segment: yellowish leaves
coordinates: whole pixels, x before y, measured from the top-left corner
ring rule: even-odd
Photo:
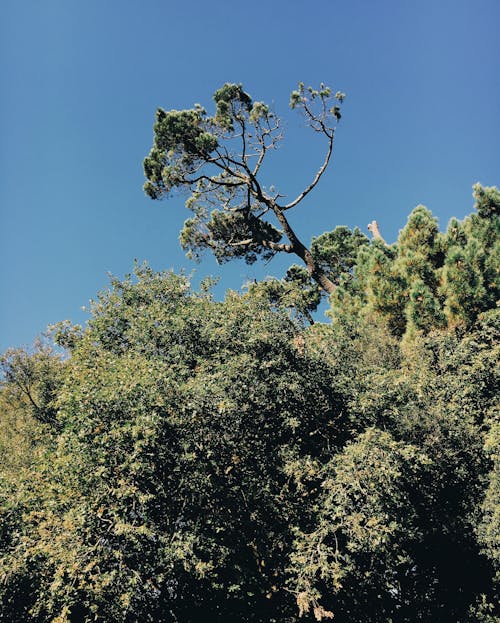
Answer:
[[[196,572],[199,577],[199,578],[203,578],[213,569],[214,565],[210,562],[209,562],[198,560],[195,565],[194,567]]]
[[[229,405],[230,404],[226,401],[223,400],[218,403],[217,408],[219,412],[219,413],[223,413],[228,410]]]
[[[147,526],[143,525],[135,525],[120,521],[116,521],[114,528],[114,534],[118,536],[133,536],[131,537],[144,536],[148,537],[152,536],[152,532]]]
[[[325,610],[321,605],[317,605],[319,606],[314,607],[313,611],[316,621],[320,621],[324,619],[333,619],[334,616],[332,612],[330,611]]]
[[[312,597],[307,591],[303,591],[298,594],[296,599],[299,610],[299,617],[301,617],[309,612],[312,606],[313,613],[316,621],[320,621],[324,619],[333,619],[333,612],[326,610],[323,606],[318,603],[316,598]]]
[[[52,623],[67,623],[70,621],[69,616],[71,614],[70,609],[68,606],[64,606],[62,610],[51,622]]]
[[[304,355],[306,347],[305,343],[305,339],[303,335],[299,334],[295,336],[294,335],[293,342],[295,347],[300,355]]]
[[[94,567],[97,563],[98,562],[94,559],[93,559],[84,567],[83,572],[86,573],[90,572]]]

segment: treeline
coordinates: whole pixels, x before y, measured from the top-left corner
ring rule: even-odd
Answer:
[[[500,553],[500,468],[498,402],[499,190],[475,186],[476,211],[461,222],[453,220],[443,234],[427,209],[418,206],[392,246],[342,227],[316,238],[310,246],[315,268],[333,285],[329,323],[311,322],[321,291],[303,268],[292,267],[284,279],[252,284],[244,294],[228,292],[223,302],[212,299],[209,280],[195,293],[185,276],[138,267],[134,275],[112,283],[92,304],[92,318],[84,329],[63,323],[51,330],[57,348],[41,342],[32,352],[11,349],[2,358],[4,373],[0,396],[0,622],[103,623],[236,621],[290,623],[334,618],[339,623],[493,623],[498,620]]]

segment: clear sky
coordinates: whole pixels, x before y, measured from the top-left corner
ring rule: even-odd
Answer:
[[[107,272],[121,277],[132,269],[134,258],[148,261],[154,269],[196,270],[195,282],[205,274],[221,275],[220,294],[227,287],[238,288],[249,278],[283,274],[285,263],[277,259],[265,266],[234,263],[220,268],[208,255],[199,266],[187,260],[178,245],[178,232],[187,214],[181,198],[155,203],[143,196],[142,160],[151,147],[155,108],[189,108],[197,101],[211,110],[211,94],[225,82],[240,82],[255,99],[267,101],[284,117],[287,137],[273,160],[266,181],[290,196],[308,182],[322,158],[321,146],[305,133],[297,117],[288,110],[288,95],[299,80],[315,85],[322,81],[347,93],[342,122],[337,135],[334,162],[316,192],[291,219],[304,241],[339,224],[365,226],[376,218],[386,239],[393,242],[411,210],[420,202],[428,206],[445,226],[451,216],[463,217],[472,210],[471,185],[477,181],[487,185],[500,185],[500,0],[254,0],[248,3],[235,0],[23,0],[4,0],[0,5],[0,349],[28,344],[49,324],[66,318],[82,324],[88,315],[81,308],[108,283]]]

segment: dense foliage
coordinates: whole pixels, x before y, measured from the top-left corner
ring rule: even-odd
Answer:
[[[227,292],[224,302],[212,299],[209,279],[195,293],[184,275],[154,272],[144,264],[124,280],[114,279],[92,304],[90,321],[84,329],[64,322],[52,328],[53,348],[40,341],[32,352],[11,349],[2,357],[3,379],[0,391],[0,617],[2,623],[105,623],[234,621],[276,623],[334,619],[340,623],[494,623],[498,618],[500,563],[500,423],[497,410],[499,337],[498,294],[500,194],[496,188],[475,187],[476,212],[439,233],[436,219],[422,205],[415,209],[393,246],[342,226],[311,241],[314,271],[292,265],[284,279],[251,284],[245,293]],[[272,119],[268,107],[254,102],[236,85],[228,85],[216,94],[217,114],[208,120],[203,109],[159,114],[156,131],[164,145],[147,160],[150,194],[155,196],[183,183],[240,124],[253,123],[265,146],[268,135],[259,133]],[[243,202],[231,217],[210,216],[223,253],[226,219],[250,218],[252,238],[241,255],[273,248],[256,242],[264,229],[251,220],[256,204]],[[320,274],[332,284],[330,323],[312,322],[322,288]],[[211,179],[218,188],[231,181],[236,202],[241,184],[224,176]],[[189,233],[189,244],[203,246],[197,221]],[[324,90],[309,93],[323,104],[331,95]],[[304,91],[301,86],[291,103],[302,107]],[[327,113],[338,121],[340,114],[336,106]],[[209,215],[196,207],[197,220]],[[276,236],[271,229],[259,241]]]
[[[379,241],[370,246],[364,246],[358,255],[354,272],[344,273],[333,298],[332,314],[344,315],[346,306],[354,316],[381,316],[392,331],[398,335],[422,332],[427,333],[433,329],[472,325],[480,313],[495,307],[500,295],[499,267],[500,263],[500,192],[495,188],[486,188],[476,185],[474,189],[476,211],[461,222],[453,218],[444,234],[439,232],[436,220],[425,207],[419,206],[412,212],[405,227],[400,233],[397,244],[389,246]]]

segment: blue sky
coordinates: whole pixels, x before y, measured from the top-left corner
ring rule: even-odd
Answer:
[[[284,119],[287,137],[266,171],[266,183],[291,196],[310,179],[322,156],[321,146],[301,128],[300,119],[288,110],[288,95],[299,80],[315,85],[321,81],[347,93],[332,166],[316,191],[291,218],[304,241],[339,224],[362,227],[376,218],[386,239],[393,242],[411,210],[420,202],[428,206],[445,226],[451,216],[463,217],[472,210],[471,185],[478,180],[486,185],[500,185],[500,44],[498,36],[499,0],[366,0],[305,2],[296,0],[184,2],[168,0],[4,0],[0,7],[0,212],[0,349],[28,344],[49,324],[66,318],[82,324],[88,316],[81,308],[108,283],[107,272],[121,276],[132,269],[134,258],[147,261],[156,269],[197,269],[195,281],[208,274],[221,276],[220,295],[226,287],[239,288],[245,280],[283,272],[287,260],[249,267],[239,262],[219,267],[208,255],[199,266],[187,260],[178,245],[178,233],[187,213],[180,198],[154,203],[143,195],[142,159],[150,149],[155,108],[189,108],[197,101],[211,110],[211,94],[225,82],[240,82],[255,99],[268,101]]]

